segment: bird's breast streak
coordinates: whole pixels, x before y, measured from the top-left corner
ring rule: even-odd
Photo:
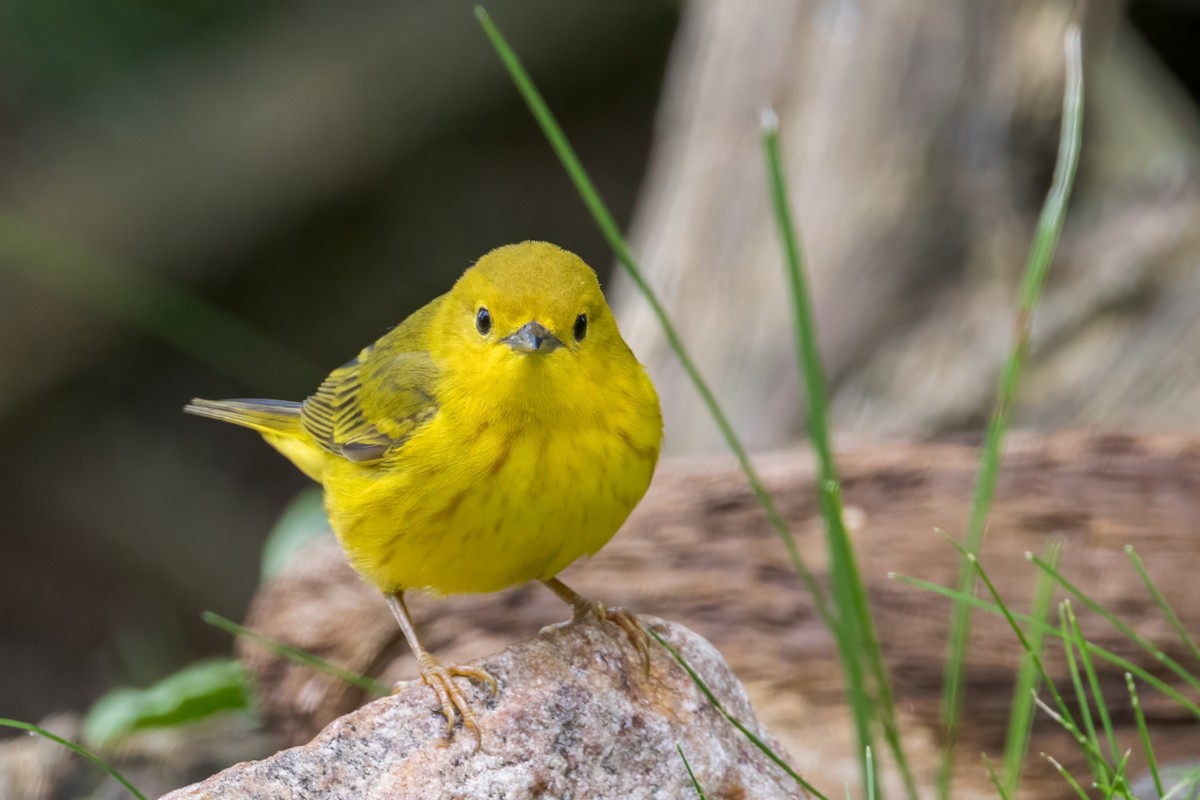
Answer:
[[[427,588],[439,593],[489,592],[534,579],[551,577],[581,555],[594,553],[612,537],[644,492],[655,464],[617,432],[598,428],[513,430],[493,423],[468,432],[459,429],[454,452],[415,454],[421,464],[436,463],[438,467],[409,472],[407,480],[371,488],[390,496],[376,499],[391,506],[389,514],[373,513],[345,520],[339,535],[353,564],[382,588]],[[418,450],[438,444],[436,427],[428,443],[417,436],[406,445]],[[391,528],[379,528],[381,519]]]

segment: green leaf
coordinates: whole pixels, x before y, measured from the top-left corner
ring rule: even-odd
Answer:
[[[313,539],[329,533],[330,529],[323,503],[323,495],[319,488],[313,487],[302,492],[289,504],[272,529],[263,547],[261,566],[261,579],[266,580],[281,572],[292,557]]]
[[[122,688],[110,691],[97,700],[84,719],[83,734],[85,741],[94,746],[102,746],[129,732],[143,729],[173,727],[196,721],[220,712],[248,708],[245,678],[239,663],[228,659],[212,659],[192,664],[145,689]]]

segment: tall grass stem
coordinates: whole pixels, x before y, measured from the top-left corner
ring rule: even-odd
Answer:
[[[1033,721],[1033,703],[1031,693],[1036,690],[1040,678],[1032,656],[1025,654],[1019,667],[1011,706],[1003,760],[1003,796],[1015,796],[1019,786],[1022,768],[1027,756]],[[1040,575],[1036,583],[1030,617],[1044,621],[1048,614],[1055,584],[1046,576]],[[1029,634],[1031,647],[1040,658],[1044,645],[1044,628],[1034,626]],[[1061,542],[1055,539],[1047,546],[1046,557],[1053,563],[1057,563],[1061,550]]]
[[[1070,627],[1075,646],[1079,653],[1079,660],[1083,667],[1094,702],[1103,727],[1110,751],[1115,760],[1119,757],[1119,749],[1105,698],[1104,698],[1097,674],[1085,645],[1085,638],[1073,610],[1073,607],[1069,599],[1064,601],[1063,605],[1065,616]]]
[[[1105,619],[1119,632],[1173,672],[1195,690],[1200,691],[1200,680],[1167,654],[1133,629],[1127,624],[1064,577],[1057,569],[1031,554],[1027,554],[1028,559],[1039,568],[1049,573],[1059,585],[1091,610]]]
[[[825,594],[804,561],[790,529],[751,462],[749,456],[712,391],[689,354],[665,310],[634,260],[615,221],[550,110],[517,56],[483,7],[475,6],[475,14],[518,90],[560,161],[613,252],[651,308],[667,340],[746,476],[751,489],[786,548],[791,563],[813,600],[816,612],[830,630],[835,630],[835,623],[828,606]]]
[[[1126,545],[1125,550],[1147,589],[1180,639],[1188,648],[1195,659],[1200,662],[1200,650],[1191,636],[1146,570],[1140,557],[1132,545]]]
[[[774,213],[778,227],[791,296],[794,327],[794,351],[808,401],[807,424],[810,441],[817,457],[818,501],[824,518],[831,566],[834,604],[838,626],[835,630],[848,695],[861,752],[870,752],[873,744],[871,719],[878,719],[911,799],[917,796],[916,785],[905,754],[896,720],[890,682],[871,614],[867,593],[845,525],[839,478],[833,453],[828,416],[828,395],[817,342],[815,319],[808,289],[799,237],[790,204],[782,162],[777,116],[768,108],[764,111],[761,136]],[[877,782],[873,760],[864,758],[862,762],[864,785]],[[865,662],[874,684],[874,693],[870,690],[860,662]]]
[[[1133,662],[1088,640],[1085,645],[1091,654],[1133,675],[1175,702],[1190,713],[1200,718],[1200,706],[1176,689]],[[892,572],[888,577],[916,588],[927,591],[990,613],[1001,614],[1001,610],[996,604],[970,594],[912,577]],[[1011,616],[1025,624],[1034,627],[1049,635],[1062,639],[1062,632],[1040,620],[1014,612]]]
[[[1012,352],[1001,376],[998,394],[988,430],[970,516],[964,539],[967,553],[975,556],[980,552],[995,489],[1000,461],[1011,408],[1016,396],[1021,372],[1029,347],[1033,315],[1064,224],[1066,210],[1078,162],[1083,114],[1083,77],[1080,27],[1072,23],[1065,34],[1066,78],[1058,153],[1052,183],[1040,216],[1020,289]],[[941,720],[944,732],[944,751],[938,771],[938,796],[944,800],[949,799],[955,760],[957,733],[962,707],[966,654],[970,631],[971,608],[959,602],[953,609],[949,647],[944,675]],[[969,594],[974,585],[973,567],[965,557],[960,567],[959,588]]]
[[[683,751],[681,746],[677,744],[677,750],[684,765],[693,787],[699,799],[700,800],[706,800],[706,796],[688,761],[686,756]]]
[[[203,621],[233,635],[248,639],[298,664],[310,667],[377,696],[383,697],[391,694],[391,689],[383,683],[357,673],[339,667],[307,651],[263,635],[238,624],[211,611],[204,611],[201,615]]]
[[[1164,794],[1164,789],[1161,779],[1154,750],[1150,738],[1144,714],[1131,672],[1126,672],[1124,676],[1136,722],[1143,751],[1151,777],[1155,787],[1157,797],[1162,798]]]

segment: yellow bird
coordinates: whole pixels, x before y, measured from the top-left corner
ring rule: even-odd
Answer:
[[[525,242],[498,248],[481,257],[453,286],[335,371],[303,403],[262,399],[194,400],[184,410],[251,428],[323,487],[329,522],[353,568],[382,591],[418,661],[420,678],[436,692],[451,733],[457,711],[478,737],[478,723],[454,675],[497,684],[484,669],[439,663],[420,643],[404,600],[405,590],[428,590],[437,594],[490,592],[538,579],[573,607],[576,618],[610,619],[624,629],[646,656],[645,634],[630,613],[584,599],[554,576],[581,556],[594,554],[610,540],[645,493],[659,456],[663,425],[657,395],[644,370],[621,337],[593,270],[575,255],[545,242]]]

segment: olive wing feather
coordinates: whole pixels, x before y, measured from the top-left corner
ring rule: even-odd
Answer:
[[[397,448],[436,413],[438,405],[435,392],[438,370],[425,350],[425,335],[441,297],[417,312],[345,365],[333,371],[303,404],[301,416],[304,427],[322,447],[351,461],[368,462],[379,460]]]

